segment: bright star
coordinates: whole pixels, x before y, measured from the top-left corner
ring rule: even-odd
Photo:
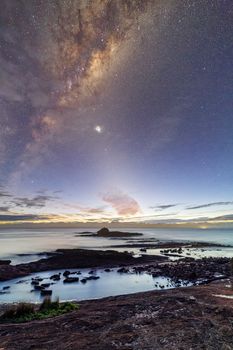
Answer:
[[[103,129],[100,125],[96,125],[94,129],[97,133],[102,133]]]

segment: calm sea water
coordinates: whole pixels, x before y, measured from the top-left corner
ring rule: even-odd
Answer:
[[[59,248],[106,248],[110,245],[117,245],[126,243],[126,241],[121,239],[111,239],[90,237],[76,236],[76,234],[85,231],[90,231],[95,232],[94,229],[83,228],[71,229],[64,228],[58,229],[51,228],[49,229],[0,229],[0,259],[10,258],[13,263],[32,261],[38,259],[37,253],[53,251]],[[129,229],[125,228],[120,230],[131,232],[142,232],[144,236],[128,239],[131,241],[154,239],[169,241],[173,240],[178,241],[201,241],[233,245],[233,229],[155,229],[143,229],[139,228]],[[18,256],[18,254],[34,254],[30,256]]]
[[[177,229],[123,229],[121,231],[142,232],[144,236],[126,239],[110,239],[91,237],[84,237],[76,234],[85,231],[95,231],[92,229],[61,229],[28,229],[26,230],[0,229],[0,258],[10,258],[14,264],[24,262],[36,260],[39,258],[38,253],[52,251],[59,248],[95,248],[107,249],[111,245],[117,245],[129,242],[161,240],[166,241],[201,241],[233,245],[233,230],[219,230]],[[119,274],[114,270],[108,273],[103,270],[99,269],[95,273],[101,277],[96,281],[88,281],[85,285],[80,282],[68,284],[64,284],[62,280],[57,282],[49,287],[53,292],[53,297],[58,297],[62,300],[76,300],[91,299],[163,288],[174,288],[172,281],[161,276],[155,279],[151,276],[145,273],[141,274]],[[43,277],[43,282],[50,282],[50,277],[56,271],[48,271],[30,275],[26,277],[4,282],[0,282],[0,303],[7,303],[23,301],[39,302],[41,299],[40,292],[32,291],[31,278],[37,276]],[[210,256],[226,256],[233,257],[233,248],[221,248],[215,247],[204,249],[195,249],[192,253],[193,257]],[[161,249],[148,249],[148,254],[159,254]],[[88,276],[88,269],[82,269],[82,277]],[[128,248],[126,249],[139,254],[139,248],[134,249]],[[183,256],[190,255],[190,250],[183,250]],[[125,248],[116,248],[119,250],[126,250]],[[22,254],[32,254],[29,256]],[[9,287],[5,291],[4,287]],[[58,271],[62,273],[63,269]]]
[[[163,276],[154,278],[150,275],[146,273],[137,274],[133,273],[121,274],[114,269],[110,272],[106,272],[102,269],[96,269],[94,275],[101,277],[95,281],[89,281],[85,284],[83,284],[79,281],[74,283],[63,283],[63,275],[64,270],[57,270],[32,274],[24,278],[19,278],[4,282],[0,282],[0,303],[25,302],[40,302],[44,299],[40,296],[40,291],[34,291],[31,282],[31,278],[39,277],[44,279],[42,283],[51,283],[50,276],[61,271],[61,280],[52,284],[49,288],[52,292],[52,299],[56,299],[58,296],[61,301],[70,300],[82,300],[93,299],[139,292],[154,290],[175,288],[174,282],[169,278]],[[77,275],[80,279],[91,275],[88,274],[90,269],[80,269],[81,275]],[[4,287],[10,288],[4,291]],[[71,269],[69,271],[76,271],[78,270]],[[191,285],[190,283],[186,285]]]

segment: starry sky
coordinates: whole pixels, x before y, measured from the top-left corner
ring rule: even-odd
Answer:
[[[220,223],[231,225],[233,220],[233,4],[230,0],[9,0],[2,0],[0,15],[0,223],[47,222],[76,222],[80,223],[103,222],[152,224],[207,223]]]

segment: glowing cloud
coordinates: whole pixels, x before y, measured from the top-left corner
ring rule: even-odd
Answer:
[[[141,212],[141,209],[138,203],[135,199],[124,193],[120,191],[116,191],[118,192],[107,193],[102,196],[103,201],[104,201],[112,206],[116,211],[118,215],[128,216],[137,214]]]

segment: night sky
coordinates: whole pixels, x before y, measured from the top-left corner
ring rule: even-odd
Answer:
[[[104,222],[179,223],[183,222],[224,223],[230,225],[233,221],[233,2],[229,0],[68,0],[1,0],[0,25],[0,222],[94,222]]]

